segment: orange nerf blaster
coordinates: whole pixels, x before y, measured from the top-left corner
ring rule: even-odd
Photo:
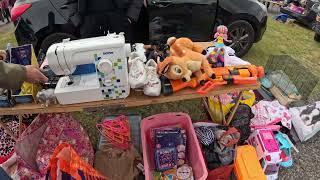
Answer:
[[[173,93],[188,87],[195,88],[199,85],[199,84],[196,79],[197,78],[192,78],[189,82],[185,82],[181,80],[170,80],[166,78],[163,76],[161,76],[162,88],[162,93],[165,95],[169,95]]]
[[[225,67],[213,68],[214,73],[215,77],[214,79],[210,78],[208,78],[208,82],[206,82],[204,86],[201,87],[196,91],[200,94],[205,94],[219,86],[227,84],[255,84],[258,82],[258,78],[260,78],[264,77],[265,73],[264,72],[264,68],[260,66],[251,65],[248,65],[244,66],[233,66]]]

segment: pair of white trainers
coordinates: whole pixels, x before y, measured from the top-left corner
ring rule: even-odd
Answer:
[[[157,73],[157,63],[152,59],[150,59],[145,65],[144,62],[146,61],[146,57],[140,57],[142,56],[137,53],[133,52],[134,53],[131,53],[128,61],[129,65],[129,83],[132,89],[141,88],[143,88],[143,91],[145,95],[152,96],[159,96],[161,92],[161,83],[159,77]]]

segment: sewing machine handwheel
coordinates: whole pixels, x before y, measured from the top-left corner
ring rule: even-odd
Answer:
[[[102,73],[107,74],[111,73],[113,69],[112,62],[110,60],[106,59],[102,59],[102,61],[101,59],[97,66],[97,69]]]

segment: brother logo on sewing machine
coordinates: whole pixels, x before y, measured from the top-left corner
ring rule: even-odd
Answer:
[[[128,83],[128,71],[126,54],[125,41],[123,34],[108,34],[107,36],[71,41],[64,41],[60,43],[52,45],[48,50],[47,55],[49,65],[53,72],[58,75],[66,75],[60,78],[55,90],[55,94],[60,104],[70,104],[102,100],[105,99],[113,99],[126,98],[130,92],[130,87]]]

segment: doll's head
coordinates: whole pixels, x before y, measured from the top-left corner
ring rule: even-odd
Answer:
[[[214,36],[214,38],[218,38],[216,37],[221,36],[225,39],[227,39],[228,28],[226,26],[222,25],[221,25],[217,27],[217,31]]]

